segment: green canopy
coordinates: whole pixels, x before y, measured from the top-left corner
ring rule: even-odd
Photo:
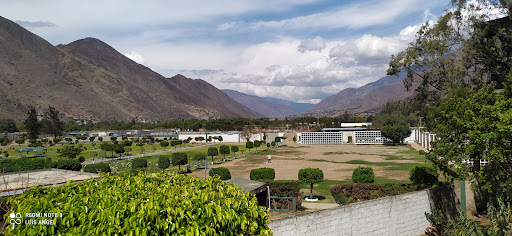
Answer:
[[[17,152],[29,152],[42,151],[46,151],[46,148],[42,147],[23,147],[25,148],[21,148],[14,150]]]

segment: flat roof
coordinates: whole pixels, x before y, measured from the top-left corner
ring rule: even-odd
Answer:
[[[325,132],[331,132],[348,131],[362,131],[367,130],[367,128],[357,127],[354,127],[350,128],[324,128],[320,131]]]
[[[224,181],[228,183],[235,183],[239,188],[243,188],[246,192],[250,192],[256,194],[266,190],[266,183],[262,182],[255,181],[247,179],[240,177],[237,178]]]

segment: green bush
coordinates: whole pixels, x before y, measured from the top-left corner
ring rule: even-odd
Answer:
[[[209,176],[219,175],[222,180],[227,180],[231,179],[231,175],[229,169],[222,167],[218,167],[220,168],[212,168],[209,173]]]
[[[176,164],[179,168],[179,171],[181,171],[181,165],[184,165],[188,164],[188,157],[186,153],[182,152],[176,152],[171,155],[172,160],[172,165],[176,166]]]
[[[438,178],[439,174],[438,174],[436,169],[432,166],[414,166],[410,171],[410,179],[414,184],[421,185],[430,185],[434,184],[438,182]]]
[[[81,162],[75,159],[61,159],[57,161],[57,168],[59,169],[63,169],[76,171],[80,171],[82,167]]]
[[[84,162],[85,161],[85,157],[81,156],[78,157],[79,162]]]
[[[158,167],[162,169],[163,170],[167,168],[169,168],[170,164],[170,161],[168,157],[164,156],[160,156],[158,160]]]
[[[250,173],[250,179],[253,180],[274,180],[275,176],[275,170],[272,168],[260,168],[258,169],[252,169]]]
[[[272,235],[267,225],[268,214],[265,208],[258,205],[254,195],[244,193],[234,184],[229,184],[216,178],[202,179],[180,175],[171,175],[160,173],[143,173],[136,176],[107,176],[95,181],[87,181],[50,188],[37,188],[9,199],[9,204],[13,209],[6,214],[21,212],[47,212],[62,213],[62,217],[48,218],[55,221],[56,225],[41,225],[37,226],[24,224],[6,228],[5,235],[41,235],[45,234],[60,235],[92,235],[105,234],[136,235]]]
[[[148,163],[147,165],[147,161],[146,159],[138,158],[134,158],[136,159],[132,159],[131,164],[132,168],[135,169],[139,168],[143,168],[147,167]]]
[[[84,172],[95,173],[99,173],[101,172],[108,173],[112,172],[111,171],[110,165],[105,162],[101,162],[99,163],[93,164],[89,164],[84,167]]]
[[[373,183],[375,178],[375,175],[372,168],[370,167],[363,167],[359,166],[353,170],[352,178],[352,182],[355,183]]]
[[[7,172],[14,172],[32,170],[49,168],[50,167],[45,159],[41,158],[31,158],[23,157],[21,158],[0,159],[0,171]]]
[[[426,154],[424,150],[419,150],[419,155],[423,155],[424,156]]]

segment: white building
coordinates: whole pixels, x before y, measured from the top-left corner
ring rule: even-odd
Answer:
[[[371,125],[371,123],[342,123],[345,124],[351,124],[353,127],[335,128],[325,128],[320,132],[307,132],[297,133],[297,143],[306,144],[341,144],[345,143],[362,144],[381,144],[392,143],[392,141],[382,136],[381,132],[378,130],[368,130],[362,126]],[[417,140],[417,132],[414,131],[418,128],[411,127],[412,132],[410,137],[406,138],[405,141],[406,142]]]

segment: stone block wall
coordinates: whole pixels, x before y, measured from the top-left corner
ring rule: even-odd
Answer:
[[[429,190],[421,191],[356,203],[352,204],[296,216],[270,222],[269,226],[275,236],[286,235],[320,235],[324,236],[331,235],[410,235],[422,235],[425,229],[429,224],[424,214],[426,212],[431,212],[431,199],[429,196]]]

